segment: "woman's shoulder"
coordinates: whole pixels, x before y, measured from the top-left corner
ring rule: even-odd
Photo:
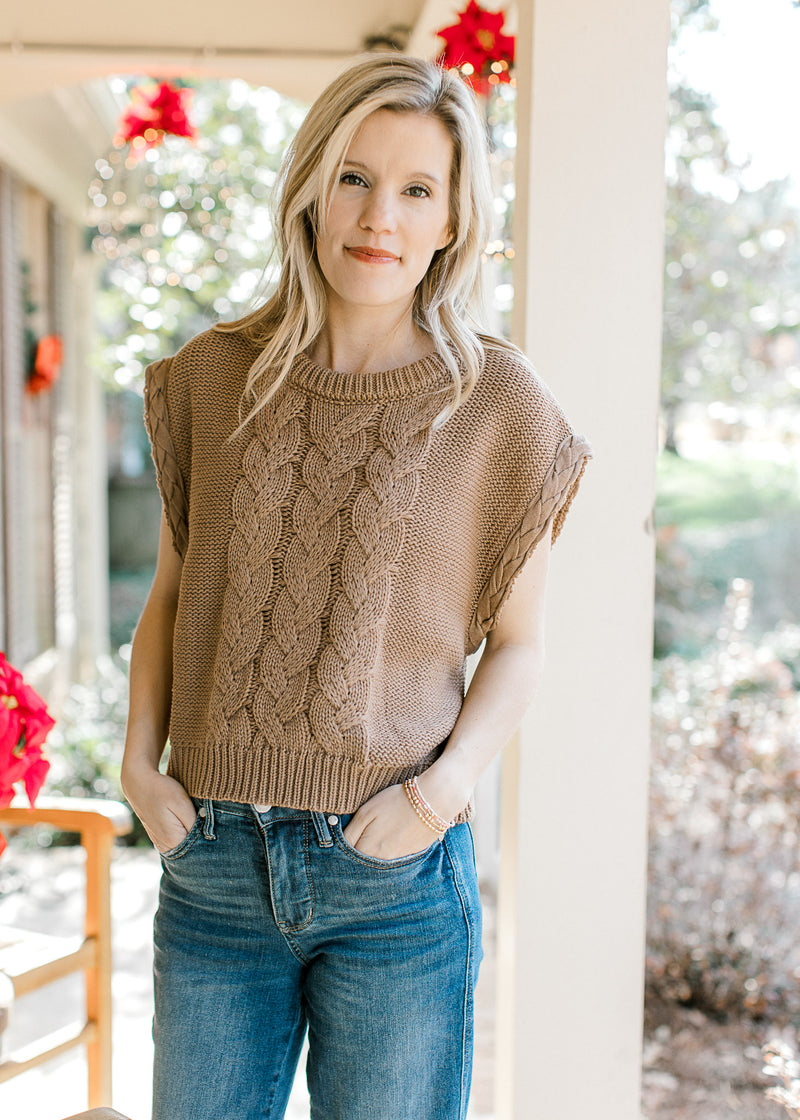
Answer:
[[[572,459],[590,457],[591,449],[585,439],[575,431],[567,416],[545,381],[522,352],[516,348],[482,338],[485,353],[481,371],[471,395],[463,406],[462,422],[459,430],[468,437],[469,446],[476,450],[478,462],[485,457],[510,478],[529,470],[539,472],[542,463],[551,464],[562,452]]]
[[[190,392],[195,388],[204,388],[225,383],[244,383],[248,372],[259,351],[254,345],[239,332],[222,332],[213,327],[196,335],[183,344],[174,354],[154,361],[146,369],[146,385],[166,390],[168,385],[172,392]]]
[[[506,414],[507,418],[514,418],[525,424],[557,415],[563,418],[563,413],[547,384],[522,351],[507,342],[483,337],[484,360],[473,394],[475,406],[496,416]]]
[[[249,367],[259,353],[259,349],[240,331],[225,331],[212,327],[195,336],[185,343],[172,358],[172,362],[185,367],[201,370],[223,363],[228,367],[232,363]]]

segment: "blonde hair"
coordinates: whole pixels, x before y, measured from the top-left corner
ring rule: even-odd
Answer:
[[[492,199],[485,134],[474,94],[463,80],[430,61],[389,53],[367,57],[340,74],[314,102],[287,151],[278,180],[279,201],[276,224],[276,248],[282,261],[276,289],[263,306],[235,322],[216,325],[219,331],[240,331],[263,350],[250,369],[241,404],[252,402],[243,425],[263,407],[284,380],[297,354],[310,346],[324,325],[327,305],[325,287],[315,253],[316,234],[323,227],[332,195],[350,144],[366,118],[379,109],[424,114],[438,119],[448,131],[454,146],[449,199],[451,241],[436,253],[414,296],[412,311],[416,325],[429,334],[453,381],[453,396],[434,424],[439,428],[471,393],[483,362],[485,344],[508,345],[479,334],[468,322],[477,323],[480,255],[488,240]]]

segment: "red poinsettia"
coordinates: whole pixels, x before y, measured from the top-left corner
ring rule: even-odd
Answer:
[[[475,0],[469,0],[467,7],[458,14],[458,22],[436,32],[447,44],[438,59],[439,63],[448,68],[458,68],[477,92],[486,93],[493,84],[510,81],[510,69],[514,61],[515,37],[503,33],[505,14],[501,11],[490,11],[481,7]]]
[[[63,358],[63,346],[61,337],[57,335],[48,335],[40,339],[37,345],[33,369],[30,373],[26,385],[26,391],[30,394],[34,395],[50,389],[59,376]]]
[[[33,807],[51,764],[42,756],[42,745],[55,722],[49,714],[45,703],[35,690],[25,683],[21,674],[7,660],[4,654],[0,651],[0,809],[8,806],[13,798],[15,782],[22,782],[29,801]],[[0,855],[6,847],[6,842],[0,833]]]
[[[140,86],[134,87],[131,92],[131,104],[122,115],[117,136],[114,141],[118,144],[131,143],[134,153],[161,144],[165,135],[170,134],[194,139],[197,133],[188,116],[193,91],[185,87],[178,87],[166,80],[155,85],[144,87]]]

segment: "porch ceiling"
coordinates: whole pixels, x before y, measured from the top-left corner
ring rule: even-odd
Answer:
[[[182,4],[162,4],[137,18],[132,9],[102,0],[77,0],[67,5],[61,0],[39,0],[28,7],[13,4],[0,18],[0,37],[6,41],[38,42],[47,41],[78,46],[86,44],[131,47],[179,44],[200,51],[208,47],[241,49],[263,47],[300,55],[313,46],[333,51],[350,52],[357,48],[365,36],[399,22],[414,25],[423,7],[423,0],[337,0],[328,3],[317,0],[294,0],[290,3],[235,0],[222,6],[202,0],[188,7]]]
[[[122,8],[102,0],[37,0],[36,4],[0,8],[0,158],[77,218],[85,204],[85,189],[95,158],[109,148],[120,111],[105,80],[111,74],[223,78],[240,77],[310,103],[352,57],[363,51],[366,39],[404,29],[408,54],[432,57],[437,51],[436,29],[450,22],[465,0],[293,0],[289,3],[227,0],[222,10],[217,0],[195,0],[192,6],[162,4],[156,18],[134,19]],[[500,6],[501,0],[488,0],[489,6]]]
[[[437,50],[436,29],[453,19],[463,0],[293,0],[289,3],[230,0],[222,7],[211,0],[198,0],[190,6],[162,4],[156,18],[136,19],[106,0],[76,0],[67,6],[62,0],[38,0],[37,4],[8,6],[0,12],[0,103],[37,93],[57,85],[67,85],[114,73],[139,73],[242,77],[310,102],[351,56],[360,52],[368,38],[406,27],[410,36],[409,52],[431,57]]]

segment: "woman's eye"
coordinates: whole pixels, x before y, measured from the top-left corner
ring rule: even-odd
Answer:
[[[346,172],[341,176],[340,183],[348,185],[366,185],[362,176],[354,172]]]
[[[408,192],[412,197],[421,198],[430,196],[430,192],[428,188],[420,184],[414,184],[408,188]]]

